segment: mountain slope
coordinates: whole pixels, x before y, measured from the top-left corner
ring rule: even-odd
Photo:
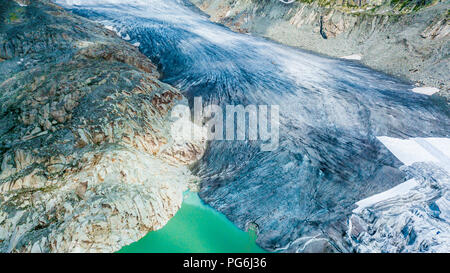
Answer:
[[[176,213],[182,202],[182,193],[196,178],[191,175],[186,166],[199,158],[204,148],[203,142],[179,143],[171,138],[171,109],[178,104],[187,104],[178,90],[158,80],[159,75],[154,65],[133,46],[123,41],[113,32],[83,18],[71,14],[48,1],[15,2],[2,0],[0,15],[0,212],[0,252],[112,252],[144,236],[147,232],[160,228]]]

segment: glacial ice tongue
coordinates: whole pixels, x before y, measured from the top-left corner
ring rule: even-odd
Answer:
[[[224,214],[243,230],[251,222],[259,227],[258,243],[267,250],[308,251],[312,243],[308,238],[314,238],[315,251],[321,243],[323,251],[350,251],[343,235],[348,228],[347,220],[352,213],[355,203],[367,197],[390,189],[407,179],[413,171],[420,172],[413,166],[398,169],[403,163],[381,143],[377,136],[401,138],[412,137],[449,137],[450,121],[441,108],[433,103],[428,96],[410,91],[414,86],[390,76],[370,69],[354,61],[324,57],[271,42],[261,38],[235,33],[219,25],[210,22],[207,17],[194,11],[182,1],[167,0],[133,1],[80,1],[67,6],[78,14],[114,27],[123,35],[128,35],[131,43],[139,43],[139,49],[159,66],[164,81],[179,88],[192,104],[194,97],[201,96],[204,103],[214,102],[219,105],[233,104],[280,105],[280,148],[272,152],[261,151],[258,141],[212,141],[202,160],[193,167],[193,171],[202,178],[201,196],[203,200]],[[428,152],[435,159],[436,154]]]

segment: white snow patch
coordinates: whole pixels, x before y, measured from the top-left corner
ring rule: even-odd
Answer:
[[[352,213],[361,213],[362,210],[375,204],[388,199],[392,199],[398,196],[402,195],[415,188],[420,185],[418,181],[414,179],[410,179],[386,191],[371,196],[365,199],[359,201],[355,203],[358,207],[352,211],[354,212]]]
[[[105,24],[104,26],[105,28],[114,32],[119,36],[120,36],[119,33],[119,32],[114,26],[108,25]]]
[[[134,45],[132,46],[139,47],[140,46],[140,42],[136,42],[132,44]]]
[[[419,138],[401,139],[383,136],[380,137],[377,137],[396,157],[406,165],[410,165],[416,162],[432,162],[450,172],[450,138]]]
[[[431,144],[431,145],[436,146],[441,148],[441,152],[443,152],[449,159],[450,157],[450,141],[446,138],[428,138],[425,140]]]
[[[18,5],[22,7],[26,7],[27,5],[18,1],[15,1]]]
[[[434,87],[416,87],[412,89],[412,93],[413,92],[426,95],[431,95],[435,93],[439,92],[439,89]]]
[[[350,55],[341,57],[342,59],[353,60],[360,60],[362,59],[362,55],[360,54],[354,54]]]

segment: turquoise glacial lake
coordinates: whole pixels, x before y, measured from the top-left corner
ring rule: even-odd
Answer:
[[[205,204],[196,193],[190,192],[185,193],[183,204],[177,213],[162,229],[150,232],[140,240],[122,248],[118,253],[262,253],[267,251],[262,249],[255,243],[256,237],[256,233],[253,229],[246,233],[238,228],[222,214]]]

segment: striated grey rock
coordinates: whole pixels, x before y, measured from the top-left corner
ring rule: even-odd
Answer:
[[[203,154],[204,142],[178,143],[171,138],[170,127],[173,121],[169,116],[174,105],[187,103],[178,90],[158,80],[159,75],[154,65],[133,46],[123,41],[113,32],[95,23],[69,13],[48,1],[29,1],[26,6],[7,0],[1,3],[0,14],[0,252],[112,252],[143,237],[147,232],[161,228],[176,212],[181,205],[183,192],[197,180],[187,169],[187,165],[197,160]]]

